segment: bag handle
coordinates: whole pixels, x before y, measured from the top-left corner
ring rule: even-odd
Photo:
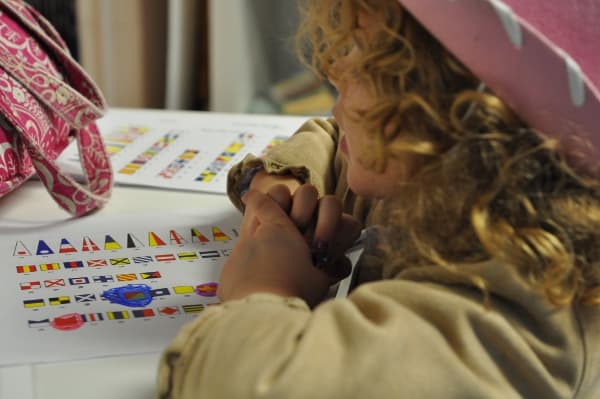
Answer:
[[[96,155],[105,151],[101,137],[94,124],[90,125],[79,130],[77,140],[83,167],[89,188],[84,186],[62,171],[55,161],[48,157],[40,146],[29,135],[22,135],[32,162],[38,176],[51,196],[61,207],[74,216],[81,216],[105,205],[110,200],[112,185],[112,171],[107,159]]]
[[[80,216],[102,206],[109,200],[113,181],[111,166],[101,136],[94,123],[77,130],[76,139],[79,149],[83,171],[87,181],[88,187],[84,186],[62,171],[53,159],[47,155],[39,138],[43,133],[44,129],[57,129],[52,124],[39,103],[23,88],[19,88],[20,84],[12,80],[13,89],[8,91],[0,90],[0,111],[16,130],[26,147],[37,174],[49,193],[60,206],[73,215]],[[11,84],[8,74],[0,69],[0,80],[4,85]],[[39,123],[30,115],[47,119]],[[30,107],[23,107],[21,103],[27,103]]]
[[[101,136],[93,122],[103,114],[104,100],[93,82],[63,47],[62,39],[53,40],[36,25],[36,17],[55,38],[60,38],[49,23],[33,9],[28,9],[27,4],[8,0],[4,0],[0,5],[9,12],[14,19],[10,21],[22,25],[31,32],[53,53],[55,60],[62,63],[69,78],[73,83],[73,87],[62,80],[60,74],[51,63],[47,64],[48,70],[23,62],[11,50],[11,46],[0,45],[0,60],[4,70],[0,71],[0,79],[13,86],[13,90],[0,91],[0,97],[4,97],[4,101],[0,101],[0,108],[5,116],[17,130],[26,146],[34,168],[50,194],[60,206],[75,216],[80,216],[106,203],[110,197],[112,185],[112,169]],[[78,145],[83,171],[87,181],[88,187],[82,185],[60,170],[54,159],[46,154],[41,141],[45,129],[57,129],[48,118],[40,103],[44,104],[70,126],[76,127],[75,136]],[[17,105],[25,102],[30,106],[28,110]],[[47,118],[41,124],[36,118]],[[23,122],[24,118],[34,122],[27,124]],[[8,75],[14,78],[12,82]]]
[[[42,26],[57,39],[59,36],[49,22],[32,7],[25,3],[17,3],[9,1],[1,1],[0,5],[14,17],[16,21],[36,36],[39,41],[44,44],[53,56],[55,61],[64,68],[69,84],[62,80],[59,71],[53,74],[35,64],[26,64],[19,59],[16,53],[11,52],[9,48],[0,45],[0,59],[4,68],[42,102],[59,115],[64,120],[75,128],[80,128],[103,116],[106,105],[103,96],[91,78],[71,56],[62,40],[54,40],[39,27]]]

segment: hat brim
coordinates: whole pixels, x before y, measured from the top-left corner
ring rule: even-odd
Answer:
[[[596,169],[600,144],[600,91],[586,75],[577,62],[565,51],[558,47],[502,2],[497,0],[399,0],[405,9],[409,12],[452,53],[532,127],[544,134],[559,139],[566,146],[573,146],[576,139],[578,151],[585,151],[586,165]],[[591,146],[581,146],[580,141],[587,141]]]

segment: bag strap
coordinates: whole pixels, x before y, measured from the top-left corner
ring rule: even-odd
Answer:
[[[21,61],[16,53],[7,46],[0,46],[0,65],[4,68],[42,102],[73,127],[80,128],[101,117],[106,107],[105,101],[100,91],[90,77],[72,57],[64,45],[63,39],[55,40],[40,27],[44,27],[55,38],[59,36],[49,22],[32,7],[25,3],[7,0],[0,2],[0,6],[6,11],[22,26],[31,32],[36,38],[52,55],[54,60],[65,70],[67,84],[56,70],[54,74],[36,64],[28,64]]]
[[[37,174],[49,193],[60,206],[74,216],[81,216],[105,205],[110,200],[113,180],[112,170],[107,158],[103,154],[105,148],[95,124],[91,124],[79,130],[77,141],[82,161],[83,171],[88,183],[87,188],[62,171],[55,161],[47,156],[41,147],[29,135],[22,135]]]
[[[41,65],[24,62],[20,59],[11,45],[0,40],[0,78],[9,89],[0,91],[0,110],[15,128],[26,146],[33,165],[38,175],[55,201],[63,208],[75,216],[80,216],[105,204],[110,197],[113,178],[110,162],[101,137],[94,122],[98,117],[102,116],[105,103],[97,87],[65,49],[63,41],[47,21],[25,3],[13,0],[1,0],[0,7],[11,17],[10,21],[1,21],[5,24],[14,23],[34,34],[37,41],[44,45],[44,50],[49,50],[54,57],[53,61],[58,62],[63,66],[71,85],[64,82],[60,73],[51,62]],[[50,130],[57,129],[40,103],[44,104],[70,127],[75,127],[75,138],[78,144],[83,172],[87,180],[88,188],[60,170],[54,159],[45,152],[42,139]],[[37,25],[38,21],[43,25],[52,38]]]
[[[17,131],[21,140],[25,145],[37,174],[49,193],[62,208],[76,216],[81,216],[105,204],[110,198],[113,179],[113,175],[109,159],[100,134],[94,122],[85,127],[76,131],[76,139],[78,146],[84,175],[87,181],[88,187],[84,186],[62,171],[56,163],[53,157],[48,156],[40,139],[48,130],[57,129],[41,106],[30,93],[4,71],[0,69],[0,83],[10,90],[0,90],[0,111],[8,121]]]

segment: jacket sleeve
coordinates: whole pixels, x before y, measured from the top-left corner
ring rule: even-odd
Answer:
[[[228,173],[227,191],[231,201],[238,209],[242,209],[240,197],[240,184],[247,171],[258,166],[262,167],[266,172],[281,175],[293,175],[302,182],[308,182],[315,185],[321,195],[334,193],[338,174],[335,170],[335,161],[337,150],[338,130],[337,125],[333,119],[311,119],[302,125],[288,140],[272,149],[266,157],[257,157],[253,155],[246,156],[243,161],[234,166]]]
[[[288,140],[272,149],[266,156],[260,158],[253,155],[246,156],[243,161],[233,166],[228,174],[227,191],[230,201],[240,210],[244,210],[240,197],[241,186],[247,183],[248,172],[258,167],[272,174],[293,176],[303,183],[310,183],[314,185],[321,195],[329,194],[337,196],[341,201],[345,212],[353,215],[366,226],[378,223],[382,205],[380,201],[356,195],[349,189],[346,178],[347,163],[345,158],[338,150],[338,142],[342,134],[333,118],[327,119],[312,119],[303,124]]]
[[[390,280],[361,286],[347,299],[326,301],[311,312],[301,300],[264,294],[258,294],[209,309],[184,329],[163,355],[159,375],[159,393],[161,398],[186,399],[209,397],[234,399],[273,398],[441,398],[571,398],[579,369],[573,358],[574,348],[565,348],[562,340],[537,340],[520,311],[508,315],[484,308],[480,296],[467,289],[401,280]]]

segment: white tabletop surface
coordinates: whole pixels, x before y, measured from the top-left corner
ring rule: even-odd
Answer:
[[[155,397],[155,378],[159,353],[141,355],[106,358],[72,362],[37,364],[12,367],[0,367],[0,399],[103,399],[107,398],[148,399]],[[106,214],[124,214],[164,209],[164,204],[169,203],[175,209],[193,209],[199,207],[213,207],[221,209],[232,206],[224,195],[207,194],[136,187],[117,186],[113,190],[113,196],[108,205],[98,212]],[[68,214],[59,208],[45,190],[39,181],[29,181],[12,193],[0,199],[0,222],[43,222],[69,218]],[[144,195],[145,201],[132,200]]]

